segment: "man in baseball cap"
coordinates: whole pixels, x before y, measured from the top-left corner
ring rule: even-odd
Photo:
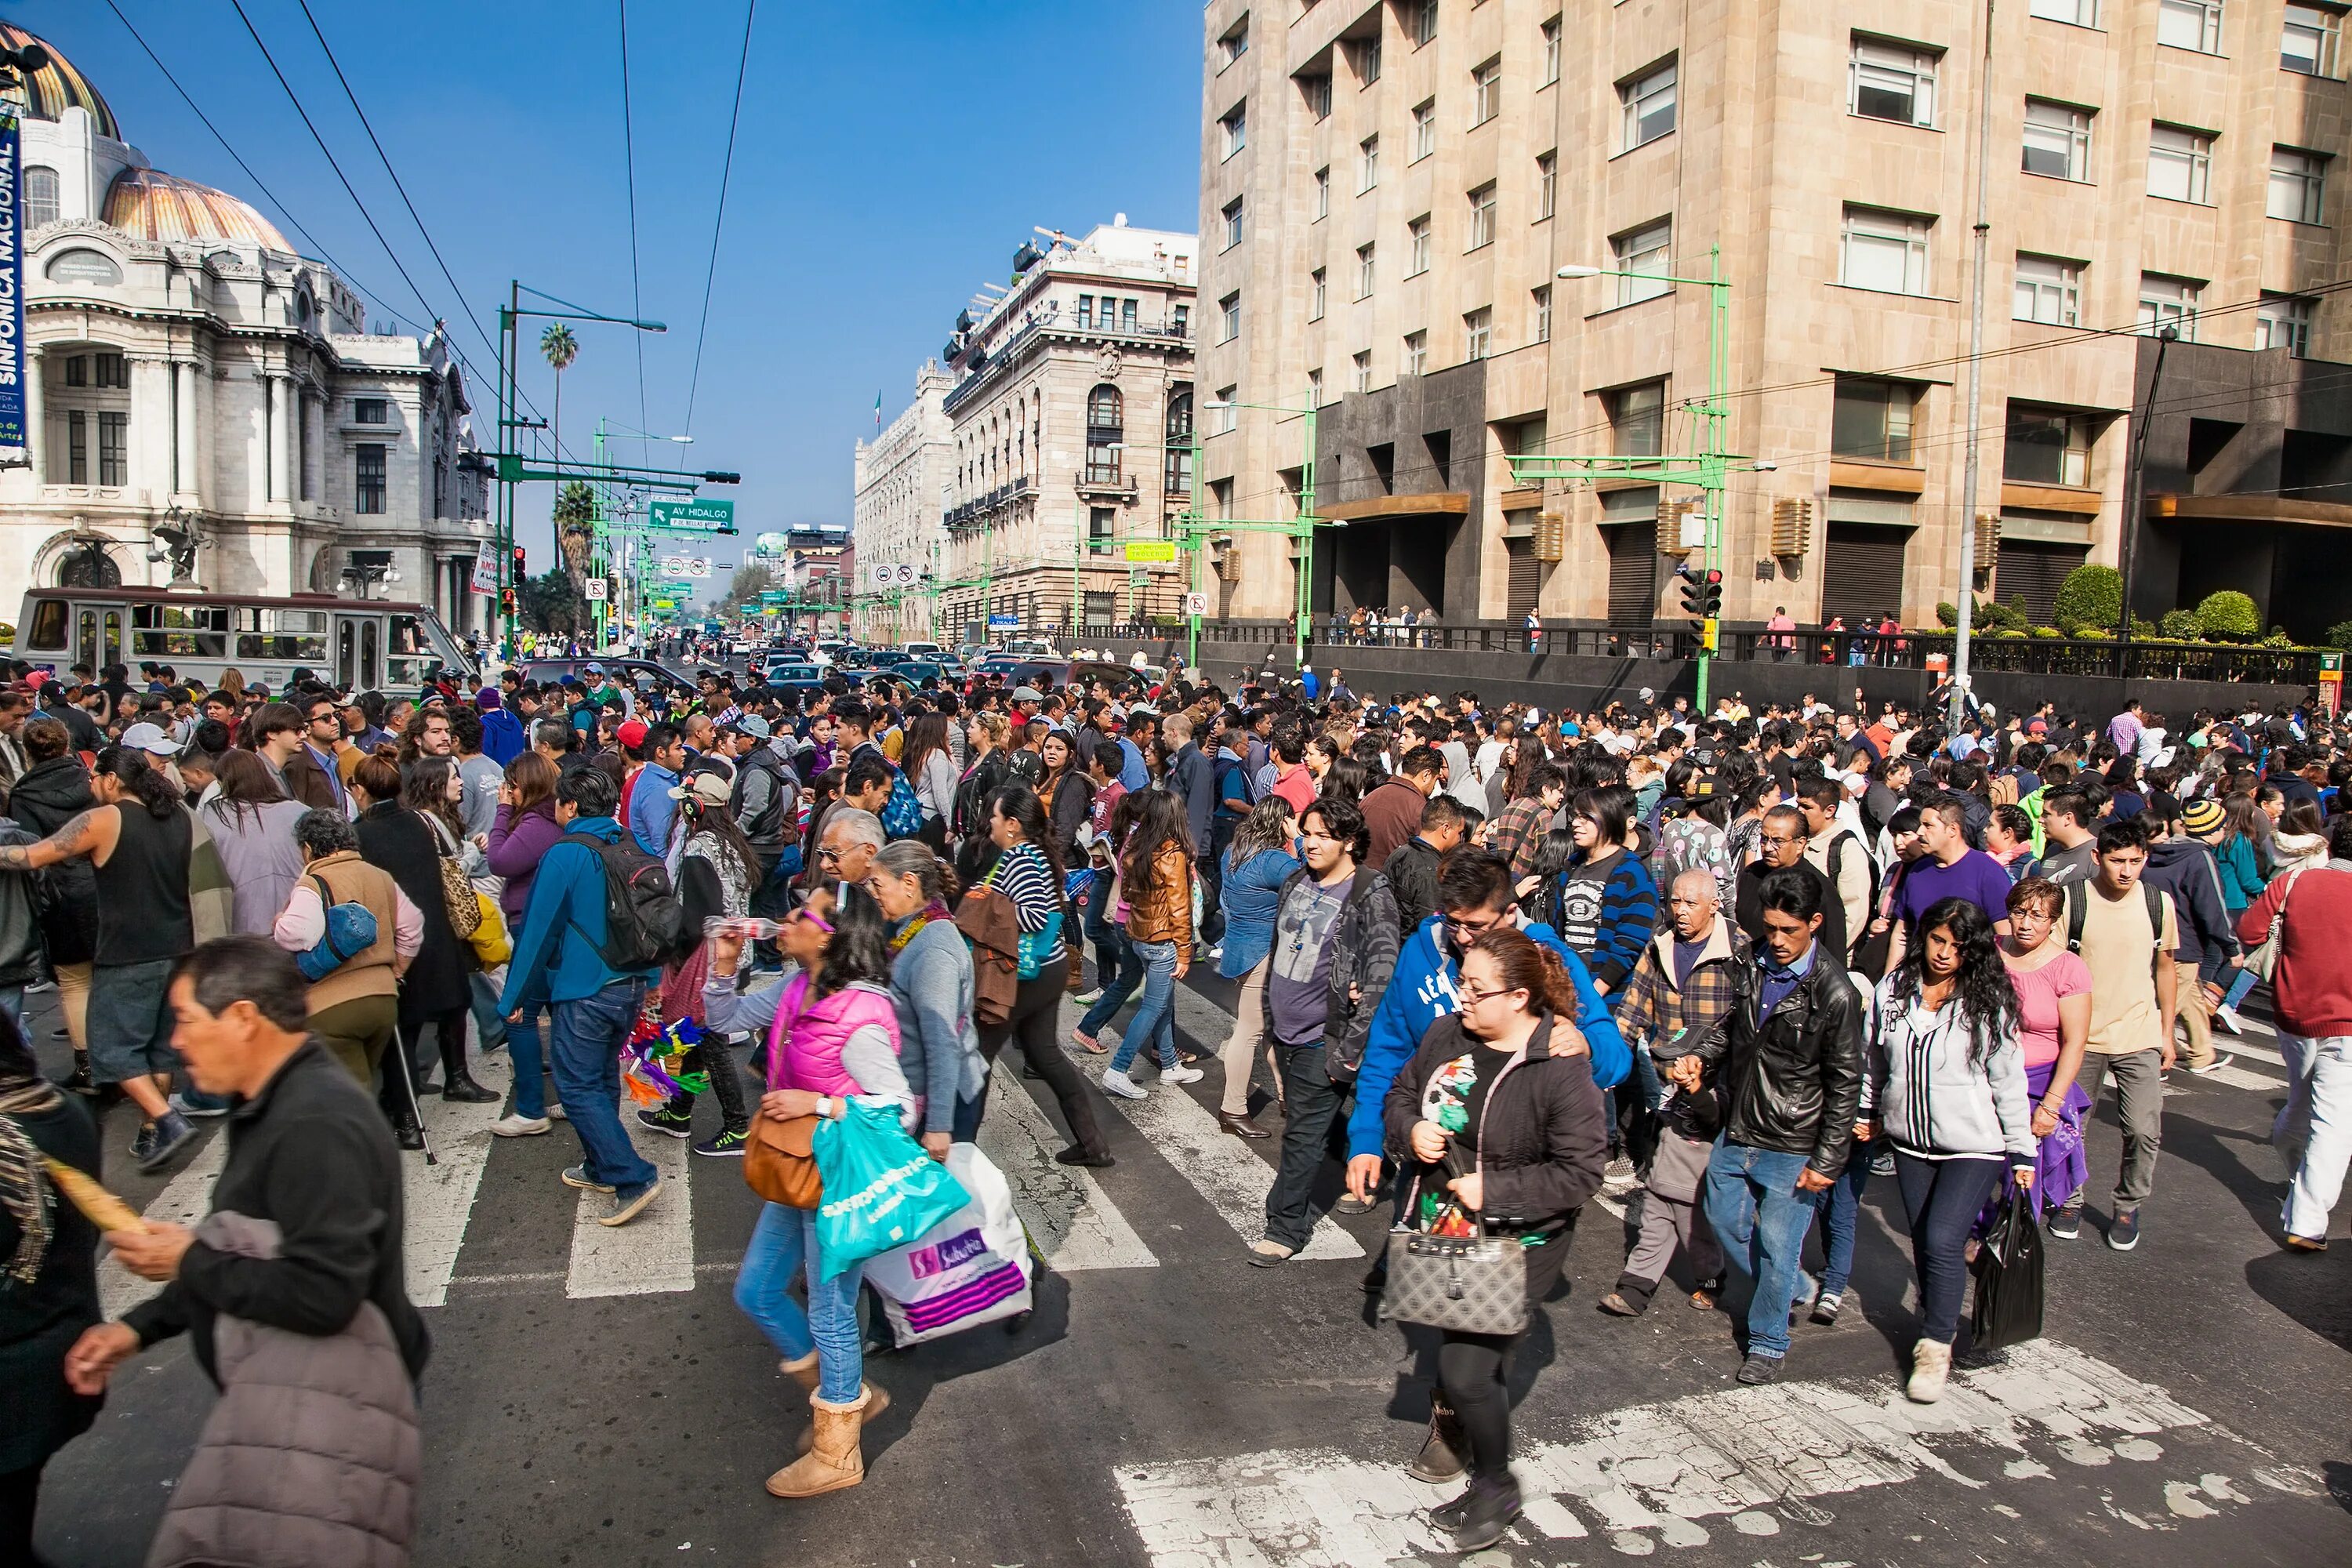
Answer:
[[[140,751],[154,757],[168,758],[176,756],[184,749],[182,743],[173,740],[155,723],[142,722],[130,726],[122,734],[121,743],[127,748]]]

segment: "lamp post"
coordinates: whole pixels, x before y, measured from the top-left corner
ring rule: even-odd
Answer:
[[[618,507],[624,527],[617,531],[611,527],[606,513],[612,492],[619,482],[609,478],[593,486],[591,573],[612,575],[612,540],[616,531],[624,534],[623,553],[632,552],[626,536],[638,508],[635,496],[625,487]],[[695,440],[690,435],[661,437],[610,422],[600,416],[593,439],[593,463],[598,467],[604,465],[607,437],[664,441],[688,446]],[[607,629],[615,609],[609,599],[593,601],[594,645],[601,652],[608,641]],[[647,554],[641,546],[635,550],[638,595],[642,613],[644,563]],[[625,583],[632,574],[624,572]]]
[[[1295,666],[1303,663],[1310,629],[1314,529],[1316,525],[1318,413],[1309,392],[1299,407],[1229,400],[1214,400],[1197,405],[1199,412],[1251,409],[1301,418],[1304,447],[1298,506],[1294,519],[1276,521],[1202,518],[1200,511],[1201,469],[1197,420],[1191,449],[1193,458],[1192,503],[1179,526],[1191,559],[1190,578],[1200,594],[1200,543],[1208,533],[1268,532],[1287,535],[1293,542],[1296,562],[1293,626]],[[1197,664],[1200,616],[1193,613],[1189,617],[1188,663]]]

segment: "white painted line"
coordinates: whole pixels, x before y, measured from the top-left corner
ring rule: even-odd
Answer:
[[[499,1092],[499,1100],[478,1104],[447,1101],[436,1095],[425,1096],[419,1106],[425,1132],[437,1163],[428,1165],[421,1153],[402,1152],[405,1205],[404,1247],[407,1292],[418,1307],[444,1305],[494,1137],[488,1129],[502,1115],[505,1092],[513,1068],[504,1052],[486,1058],[474,1057],[469,1068],[478,1083]]]
[[[1054,1157],[1063,1139],[1026,1089],[1014,1055],[1009,1053],[995,1065],[987,1116],[979,1131],[978,1146],[1006,1177],[1016,1211],[1047,1267],[1058,1273],[1106,1268],[1159,1267],[1159,1261],[1101,1188],[1092,1170],[1058,1163]]]
[[[2236,1089],[2265,1091],[2281,1090],[2286,1088],[2285,1080],[2247,1070],[2231,1063],[2216,1067],[2202,1074],[2184,1074],[2190,1081],[2213,1084]]]
[[[2284,1057],[2280,1051],[2254,1045],[2242,1038],[2231,1038],[2223,1032],[2216,1031],[2213,1037],[2217,1049],[2230,1055],[2255,1059],[2284,1068],[2286,1065]]]
[[[209,1137],[142,1213],[145,1219],[193,1226],[209,1213],[211,1191],[226,1162],[228,1148],[225,1119],[214,1120]],[[101,1311],[110,1321],[160,1292],[162,1286],[131,1274],[108,1248],[101,1247],[98,1268]]]
[[[1513,1463],[1526,1502],[1523,1539],[1601,1536],[1625,1556],[1707,1543],[1711,1520],[1731,1545],[1819,1514],[1801,1500],[1892,1485],[1928,1473],[2000,1497],[2066,1464],[2089,1467],[2162,1458],[2162,1433],[2206,1424],[2204,1416],[2085,1354],[2045,1340],[2012,1350],[2005,1365],[1957,1374],[1939,1405],[1912,1405],[1891,1376],[1731,1388],[1613,1413],[1582,1424],[1570,1442],[1526,1443]],[[1114,1473],[1129,1517],[1155,1568],[1372,1568],[1426,1553],[1452,1554],[1452,1540],[1429,1523],[1424,1512],[1454,1489],[1415,1485],[1402,1471],[1412,1445],[1401,1426],[1398,1454],[1378,1465],[1337,1449],[1309,1448],[1120,1467]],[[2219,1475],[2199,1484],[2200,1507],[2229,1512],[2248,1495]],[[2144,1470],[2155,1507],[2172,1466]]]
[[[624,1092],[620,1118],[641,1154],[654,1164],[663,1184],[662,1190],[645,1211],[625,1226],[605,1227],[593,1217],[609,1208],[610,1194],[584,1191],[580,1194],[566,1289],[567,1298],[576,1299],[693,1290],[695,1279],[689,1180],[689,1141],[669,1137],[635,1125],[635,1108]]]

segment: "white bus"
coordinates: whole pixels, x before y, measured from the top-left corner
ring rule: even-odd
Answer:
[[[111,663],[170,665],[178,675],[215,686],[230,667],[276,693],[289,685],[295,668],[308,668],[341,690],[414,694],[437,665],[455,673],[462,685],[479,679],[474,659],[428,605],[307,595],[275,596],[215,595],[202,590],[125,587],[42,587],[26,593],[12,649],[12,657],[58,674],[79,663],[96,671]]]

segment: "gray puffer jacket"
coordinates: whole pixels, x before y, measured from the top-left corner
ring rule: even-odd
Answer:
[[[421,1435],[414,1391],[396,1340],[381,1308],[363,1300],[351,1323],[337,1334],[316,1337],[221,1314],[214,1323],[214,1346],[221,1394],[177,1487],[148,1557],[148,1568],[211,1564],[229,1568],[399,1568],[409,1562],[422,1467]],[[215,1251],[267,1260],[278,1255],[280,1232],[276,1223],[223,1210],[205,1219],[196,1238]]]

